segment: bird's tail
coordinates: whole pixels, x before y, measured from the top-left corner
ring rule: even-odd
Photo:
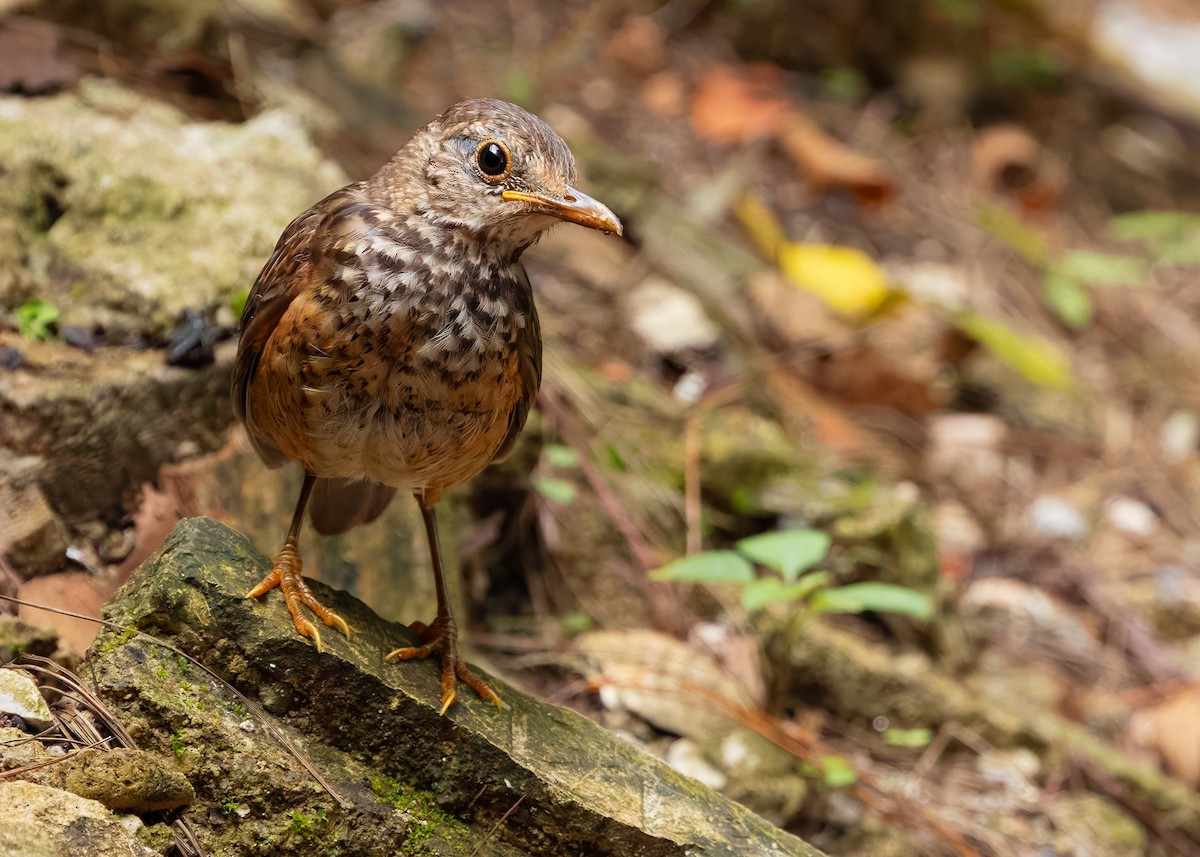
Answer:
[[[333,535],[345,532],[355,526],[373,521],[382,513],[394,496],[397,489],[366,480],[353,480],[318,478],[315,484],[309,506],[310,520],[315,530],[324,535]]]

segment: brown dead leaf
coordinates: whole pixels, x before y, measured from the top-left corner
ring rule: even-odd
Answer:
[[[140,494],[139,506],[132,516],[134,531],[133,546],[119,568],[126,576],[162,545],[168,533],[182,517],[198,514],[198,510],[190,507],[186,499],[181,499],[181,490],[186,494],[186,482],[165,478],[163,492],[150,483],[144,484]]]
[[[1065,182],[1065,171],[1044,150],[1042,145],[1028,129],[1012,124],[999,124],[984,129],[978,134],[972,148],[972,171],[975,182],[989,192],[1013,198],[1025,213],[1039,213],[1057,207]]]
[[[662,66],[664,47],[664,34],[660,25],[648,16],[632,14],[626,17],[620,26],[609,39],[602,52],[602,59],[612,62],[629,74],[642,78],[647,77]]]
[[[1131,717],[1126,729],[1127,740],[1135,747],[1153,752],[1168,772],[1194,789],[1200,786],[1200,687],[1191,687],[1166,699],[1157,705],[1135,712]]]
[[[702,76],[692,103],[692,125],[697,134],[710,142],[727,144],[744,142],[769,137],[776,133],[786,118],[790,105],[783,92],[783,73],[778,67],[768,63],[753,63],[738,70],[724,65],[714,66]]]
[[[817,189],[842,188],[850,190],[859,202],[870,204],[884,203],[893,193],[893,180],[888,170],[880,161],[854,152],[842,143],[832,137],[798,109],[792,109],[778,128],[778,143],[788,156],[809,178]]]
[[[117,588],[117,579],[98,578],[87,572],[73,571],[52,574],[32,579],[23,584],[17,594],[21,600],[42,604],[96,618],[101,617],[101,606]],[[99,627],[97,623],[22,605],[19,609],[18,618],[32,625],[53,628],[58,632],[60,647],[81,656],[91,643]]]
[[[849,406],[892,409],[918,422],[945,404],[944,396],[919,379],[900,370],[890,356],[882,354],[869,342],[861,341],[850,347],[829,354],[826,359],[813,361],[804,373],[815,389]]]

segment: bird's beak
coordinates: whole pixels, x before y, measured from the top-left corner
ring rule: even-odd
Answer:
[[[541,194],[510,190],[503,191],[502,198],[511,202],[524,202],[535,212],[545,214],[567,221],[608,233],[614,233],[619,236],[623,234],[623,227],[620,221],[608,207],[591,197],[569,186],[561,198]]]

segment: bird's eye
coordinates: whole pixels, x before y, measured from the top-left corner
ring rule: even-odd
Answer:
[[[475,154],[475,162],[484,180],[491,184],[499,183],[508,177],[511,171],[511,160],[507,148],[500,142],[492,140],[482,142],[477,148]]]

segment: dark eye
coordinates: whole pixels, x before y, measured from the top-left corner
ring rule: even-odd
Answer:
[[[503,144],[497,141],[485,141],[478,146],[475,153],[476,164],[485,181],[493,184],[504,180],[511,173],[511,161],[508,151]]]

